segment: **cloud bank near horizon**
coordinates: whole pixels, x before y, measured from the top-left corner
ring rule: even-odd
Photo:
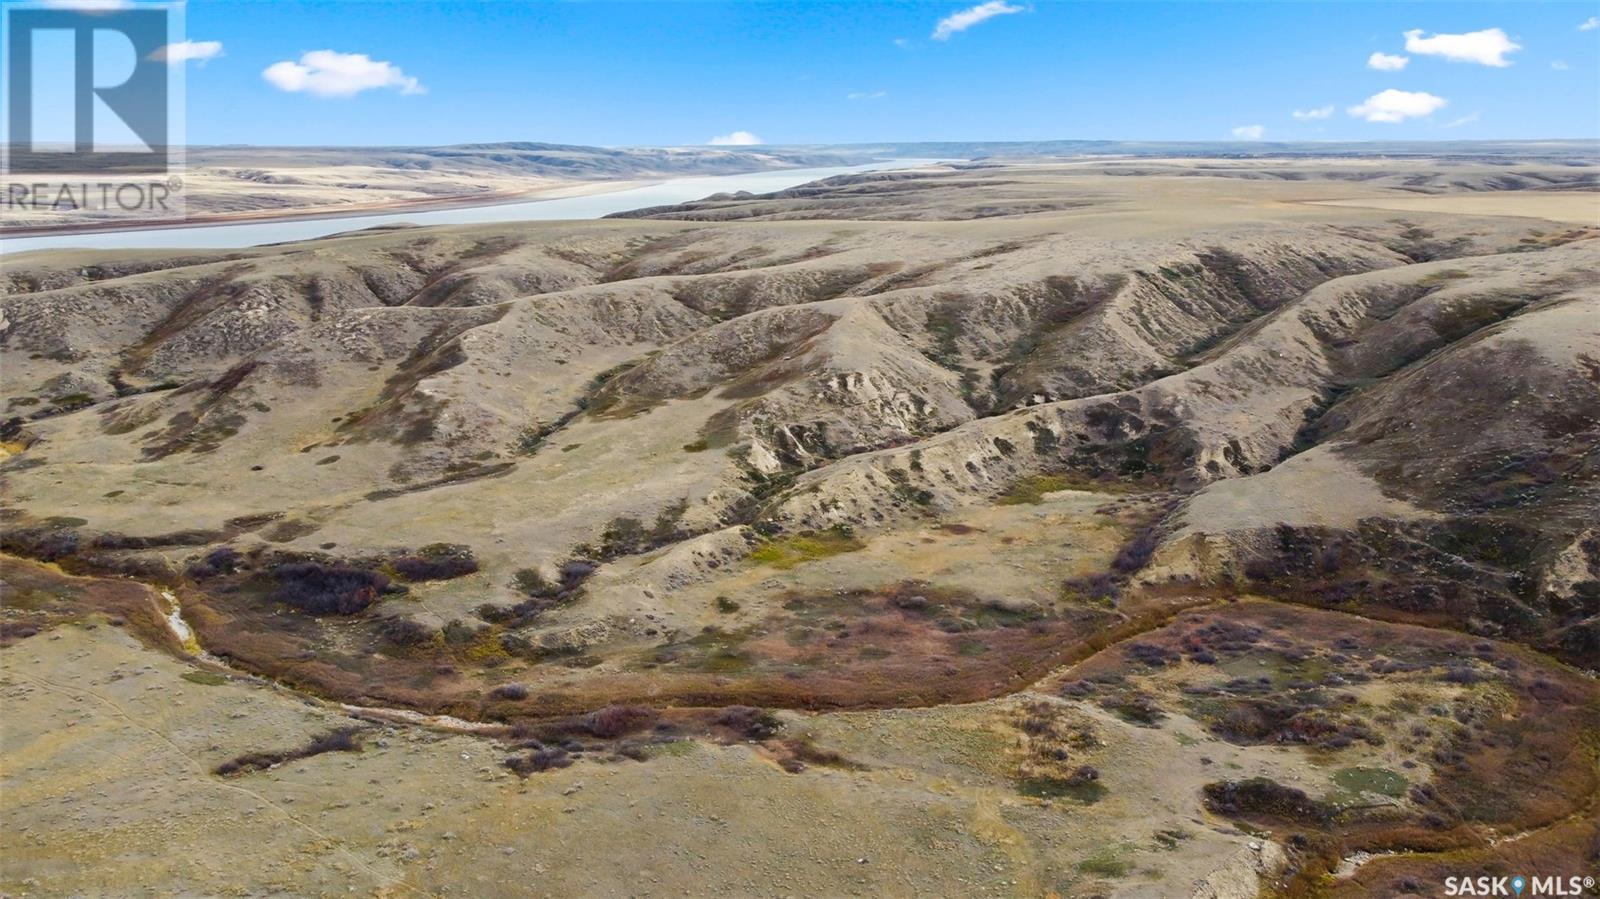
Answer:
[[[714,136],[707,143],[712,146],[750,146],[759,145],[763,143],[761,138],[749,131],[737,130],[725,135]]]

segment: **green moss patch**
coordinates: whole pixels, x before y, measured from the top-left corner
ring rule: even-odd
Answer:
[[[826,531],[797,535],[775,539],[751,551],[748,557],[751,561],[781,569],[788,569],[803,563],[862,549],[865,545],[848,532],[838,529],[831,529]]]
[[[1405,796],[1410,785],[1408,780],[1397,772],[1386,768],[1374,767],[1348,767],[1336,771],[1332,778],[1334,783],[1343,792],[1352,796],[1366,793],[1398,798]]]
[[[1106,877],[1121,877],[1127,875],[1132,869],[1132,864],[1127,858],[1127,852],[1123,846],[1107,846],[1092,854],[1077,865],[1077,869],[1082,873]]]
[[[1056,491],[1073,490],[1101,493],[1123,493],[1128,491],[1124,486],[1070,475],[1055,474],[1024,476],[996,501],[1001,505],[1037,504],[1043,502],[1045,495]]]
[[[1107,788],[1098,781],[1075,782],[1067,779],[1048,777],[1026,777],[1017,781],[1017,791],[1024,796],[1045,799],[1067,799],[1087,805],[1097,803],[1108,794]]]

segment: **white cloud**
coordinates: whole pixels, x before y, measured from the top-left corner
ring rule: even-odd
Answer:
[[[1481,113],[1480,111],[1475,111],[1471,113],[1453,120],[1444,125],[1445,128],[1454,128],[1473,123],[1479,120]]]
[[[1522,48],[1515,43],[1498,27],[1460,34],[1436,34],[1431,37],[1423,37],[1423,31],[1418,28],[1404,32],[1406,40],[1405,49],[1413,54],[1441,56],[1450,61],[1471,62],[1494,67],[1505,67],[1511,64],[1504,56]]]
[[[1425,117],[1447,105],[1447,100],[1425,92],[1412,92],[1388,89],[1370,97],[1360,105],[1350,107],[1347,111],[1351,116],[1364,119],[1369,122],[1388,123],[1398,123],[1413,117]]]
[[[1577,27],[1579,31],[1591,31],[1600,28],[1600,16],[1591,16]]]
[[[887,96],[887,92],[883,90],[878,90],[874,91],[856,91],[848,93],[845,97],[849,100],[868,100],[879,99]]]
[[[904,49],[910,47],[910,41],[905,38],[895,38],[892,42],[898,47]]]
[[[166,45],[149,54],[152,60],[164,61],[171,65],[179,65],[188,60],[195,60],[202,64],[206,61],[222,55],[223,45],[218,41],[194,41],[186,40],[179,43]]]
[[[261,73],[269,83],[287,92],[306,92],[319,97],[349,97],[369,89],[394,88],[406,95],[426,93],[425,89],[415,77],[405,75],[401,69],[389,62],[372,60],[365,54],[345,53],[329,50],[317,50],[304,53],[298,62],[282,61],[270,66]]]
[[[1336,109],[1333,105],[1328,105],[1324,106],[1303,110],[1295,110],[1291,113],[1292,117],[1298,120],[1317,120],[1330,118]]]
[[[1003,0],[990,0],[980,4],[951,14],[938,22],[931,36],[935,40],[945,41],[956,34],[996,16],[1024,12],[1026,7],[1008,4]]]
[[[1409,57],[1378,52],[1374,52],[1368,57],[1367,66],[1373,69],[1383,71],[1396,71],[1404,69],[1409,63]]]
[[[87,12],[101,12],[125,9],[131,7],[131,0],[42,0],[42,5],[47,8],[80,10]]]
[[[1554,70],[1559,71],[1567,71],[1571,68],[1568,63],[1562,60],[1555,60],[1550,63],[1550,67]]]
[[[1234,127],[1230,133],[1236,138],[1253,141],[1262,139],[1265,129],[1261,124]]]
[[[758,145],[764,142],[759,137],[748,131],[739,130],[726,135],[716,136],[710,139],[709,144],[716,146],[743,146]]]

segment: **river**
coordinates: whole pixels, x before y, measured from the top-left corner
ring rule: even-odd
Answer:
[[[675,178],[639,187],[581,196],[539,199],[446,208],[320,218],[273,220],[91,233],[48,235],[0,240],[0,255],[37,250],[71,248],[125,249],[140,248],[194,248],[231,249],[314,238],[380,226],[471,224],[512,221],[593,219],[624,211],[653,206],[687,202],[718,193],[743,191],[766,193],[841,174],[924,165],[935,161],[898,159],[853,166],[788,169],[731,175]]]

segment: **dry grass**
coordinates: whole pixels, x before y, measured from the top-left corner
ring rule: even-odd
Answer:
[[[60,625],[102,616],[126,627],[146,642],[173,651],[183,651],[166,626],[160,600],[153,589],[138,582],[68,575],[47,564],[0,554],[0,635],[0,646],[38,635]]]
[[[1219,809],[1279,834],[1310,840],[1286,895],[1321,895],[1324,875],[1349,853],[1400,850],[1421,855],[1385,860],[1383,878],[1433,883],[1446,858],[1506,858],[1481,851],[1486,838],[1531,833],[1529,843],[1552,857],[1581,858],[1588,832],[1568,825],[1600,804],[1600,686],[1524,648],[1423,628],[1268,603],[1253,602],[1182,615],[1172,624],[1116,646],[1062,676],[1068,696],[1094,698],[1136,681],[1166,709],[1178,708],[1243,742],[1315,742],[1344,728],[1356,738],[1323,746],[1327,760],[1362,757],[1362,742],[1376,742],[1422,763],[1432,774],[1403,792],[1396,805],[1351,798],[1352,783],[1361,796],[1397,792],[1391,775],[1378,780],[1344,763],[1327,797],[1279,795],[1266,787],[1218,792]],[[1253,703],[1283,707],[1282,731],[1238,737],[1242,723],[1228,712]],[[1379,875],[1362,873],[1360,882],[1372,886]],[[1375,704],[1381,694],[1394,697],[1388,705]]]

